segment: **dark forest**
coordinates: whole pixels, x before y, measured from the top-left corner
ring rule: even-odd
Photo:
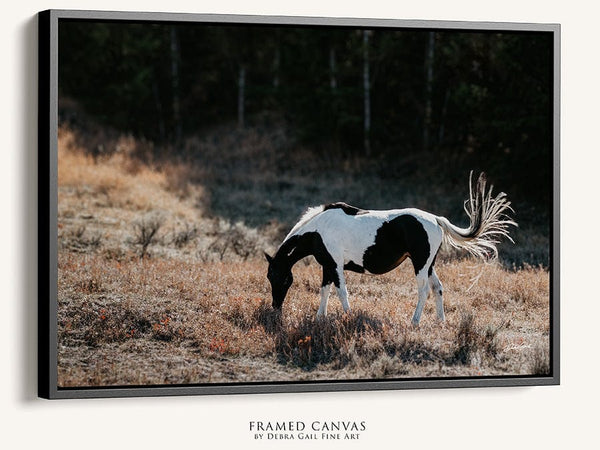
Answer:
[[[93,23],[79,21],[61,23],[59,57],[60,97],[76,99],[82,108],[100,122],[155,142],[177,155],[185,138],[224,124],[240,127],[284,122],[300,142],[316,153],[343,159],[360,157],[379,160],[388,168],[406,173],[427,165],[428,176],[433,169],[443,179],[464,178],[464,170],[455,175],[452,168],[468,167],[485,170],[507,187],[535,201],[547,202],[551,183],[552,126],[552,35],[544,32],[472,32],[440,30],[364,29],[268,26]],[[409,163],[417,159],[425,164]]]

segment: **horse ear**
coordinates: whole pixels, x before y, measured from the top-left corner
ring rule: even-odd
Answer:
[[[270,263],[271,263],[273,259],[268,253],[264,252],[264,254],[266,258],[266,260]]]

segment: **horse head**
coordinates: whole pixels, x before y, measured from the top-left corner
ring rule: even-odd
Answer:
[[[286,296],[287,292],[293,281],[293,278],[291,268],[285,267],[274,258],[269,255],[265,252],[265,256],[269,264],[268,268],[267,277],[270,282],[272,291],[272,307],[276,309],[280,309]]]

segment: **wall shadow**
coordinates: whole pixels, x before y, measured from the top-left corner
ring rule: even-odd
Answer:
[[[22,206],[19,220],[22,232],[21,239],[22,254],[20,272],[22,277],[19,281],[24,297],[20,305],[21,336],[19,340],[21,361],[19,367],[20,390],[19,395],[21,401],[28,402],[37,399],[37,344],[38,282],[37,276],[38,260],[38,159],[37,126],[38,88],[38,40],[37,16],[33,16],[21,26],[18,45],[20,50],[20,73],[22,77],[19,88],[23,104],[19,133],[21,145],[19,154],[20,182],[18,189]]]

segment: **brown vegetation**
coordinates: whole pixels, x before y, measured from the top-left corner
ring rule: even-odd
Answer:
[[[303,160],[302,152],[290,153],[292,162],[281,158],[268,144],[280,139],[282,148],[289,144],[285,136],[261,134],[258,130],[234,133],[217,132],[209,141],[189,140],[191,159],[184,162],[143,162],[136,140],[117,136],[104,144],[108,150],[100,156],[90,154],[82,136],[64,126],[59,131],[59,202],[58,357],[60,386],[134,385],[153,384],[466,376],[548,373],[549,367],[549,271],[525,262],[543,260],[548,239],[543,230],[525,235],[522,228],[533,230],[525,221],[514,235],[517,243],[508,261],[517,261],[518,270],[498,263],[486,265],[448,253],[436,266],[444,289],[447,322],[437,323],[432,300],[427,304],[419,328],[409,325],[416,301],[416,286],[410,262],[391,273],[375,277],[348,272],[347,281],[352,312],[344,315],[334,293],[330,301],[330,316],[316,320],[321,273],[317,264],[309,259],[294,268],[295,281],[279,315],[272,310],[262,249],[273,250],[300,212],[307,197],[319,199],[311,203],[341,199],[350,192],[364,199],[358,206],[368,206],[371,188],[382,194],[381,182],[369,171],[360,180],[351,165],[337,169],[323,161]],[[460,193],[447,196],[433,187],[420,197],[414,189],[392,205],[422,206],[405,200],[418,197],[431,207],[460,209]],[[325,176],[314,178],[314,169],[319,163]],[[239,149],[218,156],[223,147]],[[387,196],[372,203],[392,200]],[[275,177],[276,169],[286,176]]]

